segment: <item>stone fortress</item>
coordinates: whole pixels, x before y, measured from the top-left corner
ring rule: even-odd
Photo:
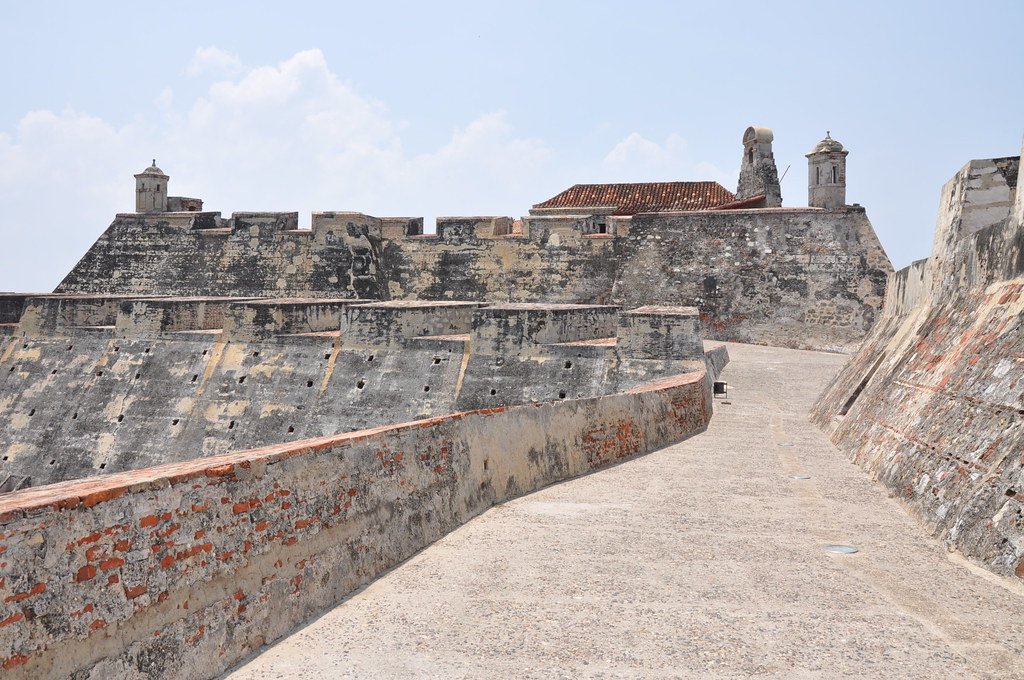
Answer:
[[[1024,575],[1019,502],[1019,337],[1022,200],[1015,192],[1019,158],[972,162],[945,189],[934,256],[895,274],[861,206],[846,204],[846,149],[829,134],[808,153],[808,207],[783,207],[771,129],[752,127],[745,132],[736,194],[711,181],[576,185],[533,207],[527,217],[438,217],[436,234],[424,234],[422,218],[314,212],[311,230],[298,229],[297,213],[206,212],[200,199],[168,196],[169,177],[154,164],[136,176],[136,212],[119,214],[52,294],[0,294],[0,628],[0,663],[10,677],[211,677],[497,503],[702,433],[712,417],[712,385],[729,360],[724,341],[830,351],[859,351],[816,405],[815,419],[952,543],[998,572]],[[971,414],[954,434],[943,426],[966,410]]]

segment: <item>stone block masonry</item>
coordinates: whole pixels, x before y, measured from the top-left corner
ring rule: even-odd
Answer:
[[[0,498],[0,664],[5,678],[208,678],[337,602],[348,593],[497,502],[681,440],[706,429],[712,404],[708,375],[697,371],[670,377],[617,394],[457,413],[410,423],[244,451],[12,493]]]
[[[815,405],[813,417],[851,457],[885,484],[947,544],[1002,575],[1024,577],[1024,402],[1021,395],[1024,375],[1024,224],[1018,216],[1023,198],[1017,187],[1018,158],[972,160],[943,188],[933,255],[892,275],[882,317],[861,348]]]

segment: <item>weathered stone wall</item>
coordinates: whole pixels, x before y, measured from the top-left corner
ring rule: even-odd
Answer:
[[[0,663],[5,678],[204,678],[213,676],[253,650],[336,603],[343,596],[497,502],[678,441],[704,430],[711,414],[710,384],[704,372],[693,372],[609,396],[490,409],[289,444],[17,492],[0,498],[0,553],[4,562],[0,587]]]
[[[421,235],[423,221],[409,218],[375,218],[355,213],[313,213],[312,230],[296,230],[296,213],[237,213],[228,221],[212,213],[170,213],[159,215],[120,215],[60,285],[58,292],[144,295],[366,298],[404,300],[459,300],[639,305],[683,305],[699,307],[710,338],[840,351],[854,347],[874,321],[891,267],[862,208],[831,210],[803,208],[648,214],[613,219],[606,234],[587,234],[592,215],[532,216],[524,219],[522,235],[511,234],[508,218],[439,218],[437,235]]]
[[[314,437],[420,419],[463,410],[560,399],[575,399],[622,391],[658,377],[705,368],[696,309],[675,308],[619,315],[619,308],[603,306],[394,301],[367,304],[355,299],[130,298],[50,295],[28,298],[20,325],[0,349],[0,482],[7,476],[27,478],[32,486]]]
[[[1021,396],[1024,372],[1024,225],[1012,215],[1023,199],[1015,190],[1018,164],[1012,158],[969,162],[943,189],[934,249],[931,257],[892,275],[883,316],[861,348],[815,405],[814,417],[855,460],[881,480],[948,543],[997,572],[1024,578],[1024,401]]]

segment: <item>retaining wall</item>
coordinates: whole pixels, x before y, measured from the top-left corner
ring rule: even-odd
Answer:
[[[705,429],[712,412],[708,375],[698,372],[663,379],[620,394],[459,413],[411,423],[298,442],[21,491],[0,498],[0,658],[4,678],[207,678],[339,601],[345,595],[495,503],[687,438]]]
[[[994,159],[969,162],[943,189],[933,254],[890,277],[888,294],[881,319],[863,345],[813,407],[812,416],[853,459],[881,481],[948,544],[999,573],[1024,578],[1024,348],[1024,227],[1013,211],[1023,200],[1016,188],[1017,159]]]

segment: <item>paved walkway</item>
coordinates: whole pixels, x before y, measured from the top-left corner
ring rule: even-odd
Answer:
[[[676,446],[496,507],[399,566],[319,619],[239,667],[230,678],[657,678],[1024,677],[1024,588],[973,566],[932,540],[895,500],[848,461],[805,417],[810,404],[844,359],[835,355],[730,344],[730,405],[718,401],[709,432]],[[851,555],[825,553],[828,543],[854,544],[861,550]]]

